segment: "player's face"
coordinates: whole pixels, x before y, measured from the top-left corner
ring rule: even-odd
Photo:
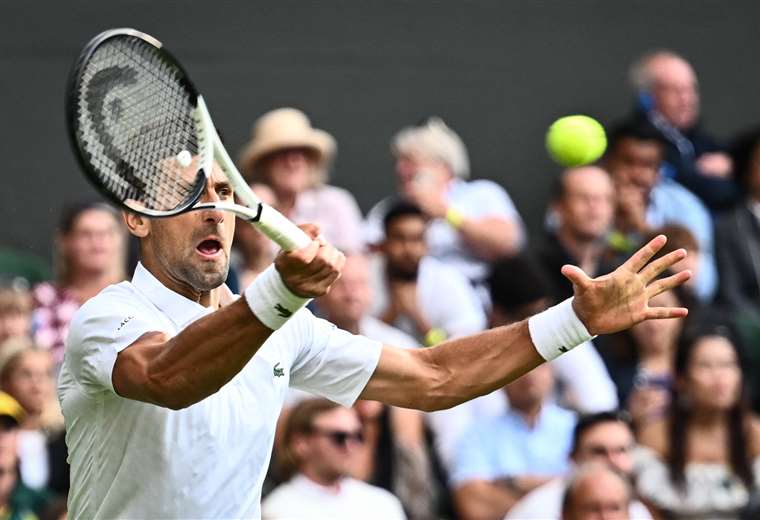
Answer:
[[[562,227],[567,226],[572,234],[580,237],[585,241],[597,240],[603,237],[610,228],[614,214],[614,188],[608,174],[599,168],[592,167],[574,169],[565,173],[564,184],[564,195],[558,206],[558,211],[561,217]]]
[[[115,215],[103,209],[94,208],[83,212],[78,216],[74,225],[70,232],[61,238],[61,245],[68,263],[72,269],[78,273],[94,275],[110,270],[116,261],[122,263],[125,237],[121,224]]]
[[[308,442],[307,459],[313,470],[319,474],[326,480],[334,480],[348,475],[355,461],[355,456],[357,449],[361,444],[362,427],[355,410],[340,407],[318,415],[314,420],[313,429]]]
[[[634,447],[634,438],[630,428],[625,423],[617,421],[611,421],[598,424],[588,429],[581,437],[577,451],[572,457],[577,464],[583,464],[589,462],[605,462],[616,468],[625,475],[631,475],[633,471],[633,462],[632,451]]]
[[[144,256],[151,256],[147,260],[158,264],[160,271],[159,276],[166,285],[181,293],[207,292],[221,285],[226,278],[229,267],[230,252],[235,226],[235,217],[230,213],[217,210],[200,210],[184,213],[174,217],[150,220],[146,248],[142,248]],[[233,191],[222,170],[215,166],[202,197],[201,202],[233,202]]]
[[[689,129],[695,124],[699,115],[699,96],[696,77],[690,65],[682,60],[671,58],[662,58],[652,64],[652,71],[655,78],[653,93],[656,108],[671,124],[680,129]]]
[[[421,260],[427,253],[427,248],[425,240],[425,234],[427,227],[424,217],[417,215],[409,215],[396,218],[391,222],[386,231],[386,236],[383,246],[383,250],[389,268],[399,273],[411,276],[416,274]]]
[[[341,272],[341,276],[332,286],[329,292],[318,300],[318,306],[328,320],[342,326],[345,323],[357,323],[368,311],[372,298],[369,275],[369,266],[367,261],[364,257],[356,256],[348,256]]]
[[[663,152],[660,144],[655,141],[645,141],[632,138],[622,138],[615,146],[611,152],[606,163],[607,168],[616,184],[621,185],[629,185],[639,189],[646,200],[659,177],[659,169],[661,165]]]
[[[718,411],[726,411],[735,405],[739,398],[741,392],[742,376],[740,367],[735,351],[725,338],[715,336],[702,338],[693,349],[688,365],[685,380],[679,382],[684,388],[693,406],[703,410]]]

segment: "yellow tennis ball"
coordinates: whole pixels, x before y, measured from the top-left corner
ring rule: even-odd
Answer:
[[[553,160],[563,166],[568,167],[585,165],[595,161],[604,153],[607,143],[605,132],[603,126],[593,118],[583,115],[573,115],[560,118],[550,126],[546,136],[546,148]]]

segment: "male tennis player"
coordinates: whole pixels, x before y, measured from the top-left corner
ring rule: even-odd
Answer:
[[[520,323],[421,350],[403,350],[350,334],[300,308],[311,298],[325,293],[338,276],[345,257],[318,237],[304,249],[280,255],[237,300],[225,301],[223,281],[227,272],[235,219],[217,210],[198,210],[171,218],[152,220],[132,214],[124,215],[130,231],[141,240],[141,260],[131,281],[109,287],[85,304],[73,319],[59,385],[71,463],[70,514],[72,518],[259,518],[261,488],[272,448],[275,425],[288,385],[313,392],[349,406],[358,398],[378,400],[397,406],[430,410],[446,408],[500,387],[533,368],[597,334],[620,330],[646,319],[685,316],[686,309],[647,307],[648,298],[688,280],[688,271],[658,281],[656,275],[685,256],[683,249],[645,265],[666,240],[659,236],[612,274],[591,280],[576,266],[562,269],[575,286],[575,298]],[[232,191],[223,174],[217,170],[207,182],[205,201],[232,200]]]

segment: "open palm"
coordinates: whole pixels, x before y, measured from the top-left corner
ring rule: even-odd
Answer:
[[[567,265],[562,268],[562,274],[572,282],[575,295],[573,306],[576,313],[591,334],[606,334],[626,329],[644,320],[685,317],[688,313],[688,309],[677,307],[649,307],[649,301],[652,297],[680,285],[690,278],[691,271],[683,271],[658,280],[659,275],[686,256],[686,250],[680,249],[672,252],[650,263],[653,256],[663,247],[667,240],[665,236],[659,235],[650,241],[613,272],[596,278],[590,278],[579,267]]]

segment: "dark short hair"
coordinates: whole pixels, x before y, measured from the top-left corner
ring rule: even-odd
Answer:
[[[397,219],[410,216],[416,216],[422,219],[425,219],[425,215],[419,207],[413,203],[401,200],[393,205],[385,215],[383,219],[383,224],[386,234],[391,224]]]
[[[571,454],[576,454],[580,447],[582,437],[591,429],[601,424],[608,423],[619,423],[624,424],[633,433],[631,422],[627,414],[617,410],[613,410],[583,415],[579,418],[574,429],[573,433],[571,449]]]
[[[667,142],[660,131],[646,119],[631,119],[614,125],[608,135],[608,142],[607,155],[611,154],[622,139],[632,139],[640,141],[644,141],[655,142],[659,145],[664,147]]]
[[[516,256],[500,260],[493,264],[491,271],[487,279],[487,284],[493,305],[508,311],[513,311],[524,305],[532,303],[540,299],[550,297],[551,291],[543,273],[533,258],[525,254],[521,254]]]
[[[749,171],[752,159],[756,149],[760,146],[760,126],[756,127],[743,133],[735,139],[731,146],[730,152],[734,165],[735,177],[740,184],[745,185],[749,177]]]

